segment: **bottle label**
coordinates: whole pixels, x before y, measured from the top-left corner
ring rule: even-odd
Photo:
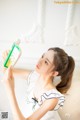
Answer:
[[[19,47],[20,46],[14,45],[8,55],[5,61],[4,66],[4,67],[8,68],[11,64],[13,66],[16,62],[18,59],[20,55],[21,51]]]

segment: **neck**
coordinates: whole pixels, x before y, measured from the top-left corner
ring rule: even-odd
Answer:
[[[41,83],[42,86],[45,87],[49,85],[49,84],[53,84],[53,79],[51,78],[46,78],[45,76],[41,76],[40,74],[39,81],[37,82]]]

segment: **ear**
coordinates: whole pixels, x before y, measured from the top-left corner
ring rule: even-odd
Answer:
[[[54,71],[52,75],[53,75],[54,78],[56,76],[60,73],[58,71]]]

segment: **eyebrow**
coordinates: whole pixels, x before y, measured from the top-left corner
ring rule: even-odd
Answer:
[[[52,64],[47,57],[46,60],[51,64]]]
[[[47,61],[51,64],[52,64],[48,58],[46,58]],[[45,56],[45,54],[44,52],[42,56]]]

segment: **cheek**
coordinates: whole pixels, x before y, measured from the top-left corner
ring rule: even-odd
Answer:
[[[40,71],[44,74],[48,74],[50,70],[51,69],[47,66],[45,66],[41,68]]]
[[[41,66],[40,71],[44,73],[48,71],[47,70],[46,67],[42,67]]]
[[[48,68],[44,66],[45,67],[41,66],[43,67],[38,68],[40,69],[36,68],[36,70],[37,72],[43,74],[47,74],[48,72]]]

